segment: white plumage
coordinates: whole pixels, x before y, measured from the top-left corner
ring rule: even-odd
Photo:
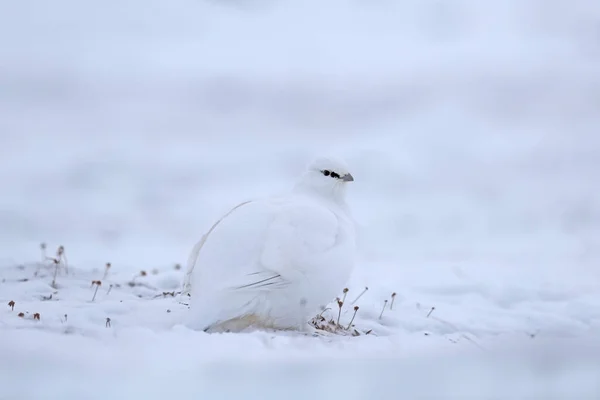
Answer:
[[[187,324],[191,328],[209,332],[222,331],[239,331],[249,327],[299,330],[308,329],[308,320],[340,293],[354,268],[355,250],[355,234],[354,225],[345,202],[346,185],[354,179],[343,162],[332,158],[320,158],[311,163],[291,191],[286,195],[245,202],[237,206],[213,225],[194,248],[189,258],[183,290],[184,295],[190,294],[190,307]]]

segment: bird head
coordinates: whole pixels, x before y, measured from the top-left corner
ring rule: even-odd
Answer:
[[[339,159],[331,157],[321,157],[312,161],[308,166],[304,174],[298,183],[297,188],[303,190],[307,190],[343,202],[345,195],[347,184],[354,181],[354,178],[350,172],[346,163]]]

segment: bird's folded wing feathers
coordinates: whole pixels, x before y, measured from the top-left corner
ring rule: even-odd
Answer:
[[[230,290],[243,291],[268,290],[272,290],[284,288],[289,284],[279,273],[267,270],[263,270],[247,274],[240,277],[234,281],[228,283],[228,287]]]
[[[339,224],[336,216],[328,208],[312,205],[295,206],[286,208],[277,214],[267,231],[265,243],[261,255],[260,262],[265,268],[277,273],[285,280],[294,278],[306,272],[305,268],[311,265],[320,265],[319,261],[323,258],[326,253],[336,245],[339,231]]]
[[[308,265],[319,265],[319,258],[336,244],[338,229],[338,221],[334,214],[325,208],[308,205],[295,207],[284,208],[277,214],[267,230],[266,237],[259,262],[257,266],[262,268],[244,275],[227,285],[232,290],[273,290],[287,287],[290,281],[302,279]]]
[[[319,258],[335,245],[339,228],[336,216],[329,209],[317,205],[292,203],[284,204],[280,203],[275,207],[279,209],[274,213],[265,233],[265,239],[256,264],[247,267],[245,274],[230,278],[225,282],[221,282],[220,287],[227,290],[243,291],[272,290],[287,287],[290,282],[301,279],[306,271],[304,267],[308,265],[320,265]],[[190,259],[188,270],[190,277],[195,262],[205,242],[214,228],[234,211],[247,203],[242,203],[233,209],[214,225],[193,250]]]
[[[239,208],[247,204],[252,203],[252,201],[246,201],[237,205],[230,210],[212,225],[208,232],[203,235],[201,239],[193,248],[189,256],[187,263],[186,273],[184,277],[182,291],[182,295],[190,293],[191,287],[191,278],[195,265],[196,261],[201,250],[212,231],[219,225],[219,223]]]

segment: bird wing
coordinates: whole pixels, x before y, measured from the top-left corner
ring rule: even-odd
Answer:
[[[311,202],[293,201],[288,204],[282,205],[267,230],[264,243],[260,257],[260,266],[277,274],[285,281],[306,278],[313,273],[318,271],[338,241],[339,227],[339,221],[335,214],[327,208]]]
[[[285,288],[289,283],[278,273],[274,271],[266,269],[246,274],[241,276],[237,279],[230,281],[228,287],[229,290],[242,291],[269,290]]]
[[[192,274],[194,270],[195,265],[201,250],[212,231],[226,218],[236,210],[241,207],[253,201],[246,201],[239,204],[234,207],[213,224],[209,231],[203,235],[200,241],[196,243],[191,252],[188,258],[186,268],[186,273],[184,277],[183,285],[182,290],[182,296],[189,294],[191,290],[191,286]]]
[[[192,251],[188,267],[187,288],[191,287],[191,275],[195,267],[202,263],[206,267],[196,273],[202,274],[203,290],[247,291],[272,290],[286,288],[290,282],[305,278],[322,264],[329,250],[335,246],[339,230],[338,217],[328,209],[317,204],[296,199],[278,199],[267,201],[246,202],[237,206],[218,221],[196,246]],[[204,287],[209,282],[212,287]]]
[[[259,200],[242,203],[232,209],[214,224],[192,251],[189,259],[183,292],[208,294],[218,292],[234,290],[243,290],[248,291],[267,288],[272,289],[284,284],[279,274],[261,266],[259,261],[267,231],[271,222],[278,211],[278,204],[268,200]]]
[[[270,222],[263,233],[258,257],[243,274],[237,275],[228,281],[225,289],[236,291],[249,291],[274,290],[286,288],[291,283],[304,278],[320,265],[319,261],[335,246],[339,229],[337,217],[326,208],[315,204],[288,199],[287,201],[278,201],[271,204]]]

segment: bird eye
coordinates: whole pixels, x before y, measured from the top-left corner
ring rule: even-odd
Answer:
[[[326,176],[329,176],[330,175],[330,171],[329,170],[325,170],[321,172]]]

